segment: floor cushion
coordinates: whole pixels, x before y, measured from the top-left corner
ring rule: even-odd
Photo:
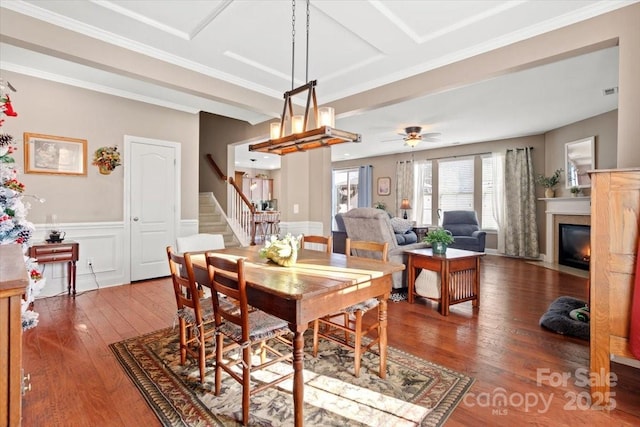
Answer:
[[[589,340],[590,328],[588,313],[588,309],[584,310],[587,305],[585,301],[572,297],[564,296],[558,298],[550,304],[548,311],[542,315],[539,322],[541,326],[560,334],[571,336],[586,340]]]

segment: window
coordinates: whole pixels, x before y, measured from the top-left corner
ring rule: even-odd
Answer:
[[[494,182],[493,157],[489,155],[478,155],[462,158],[451,158],[416,162],[414,172],[414,200],[416,211],[416,219],[418,224],[434,224],[439,223],[439,217],[434,215],[436,208],[442,211],[457,210],[476,210],[482,229],[497,229],[497,225],[494,215]],[[434,187],[434,178],[437,174],[437,181]],[[476,205],[476,201],[481,205]]]
[[[358,182],[359,172],[358,168],[349,169],[335,170],[333,172],[332,210],[333,215],[343,212],[346,212],[356,207],[358,202]],[[334,222],[334,228],[336,225]]]
[[[438,190],[438,206],[442,211],[459,210],[474,210],[474,158],[464,158],[466,159],[442,160],[439,161]]]

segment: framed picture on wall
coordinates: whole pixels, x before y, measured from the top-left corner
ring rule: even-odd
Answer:
[[[87,141],[83,139],[79,139],[38,134],[30,133],[24,133],[25,173],[44,174],[87,175],[86,163],[87,153]]]
[[[377,194],[380,196],[386,196],[390,195],[391,189],[391,178],[389,177],[380,177],[377,181]]]

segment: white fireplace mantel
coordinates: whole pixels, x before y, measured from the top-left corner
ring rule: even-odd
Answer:
[[[559,197],[557,198],[544,198],[538,199],[546,202],[546,238],[545,261],[550,263],[554,262],[554,215],[591,215],[591,197]]]

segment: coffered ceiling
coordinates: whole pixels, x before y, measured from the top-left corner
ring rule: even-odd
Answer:
[[[406,126],[422,126],[424,132],[441,132],[440,142],[422,142],[416,150],[535,134],[617,108],[617,95],[603,96],[603,89],[617,86],[617,48],[611,48],[436,94],[426,94],[416,89],[415,96],[392,103],[375,103],[375,89],[414,75],[605,13],[636,1],[455,1],[311,0],[308,60],[309,77],[305,76],[306,43],[305,38],[306,3],[296,1],[295,87],[316,78],[319,104],[330,105],[373,89],[370,105],[359,105],[353,111],[337,110],[336,127],[363,134],[363,143],[332,146],[333,161],[407,151],[399,134]],[[292,88],[292,2],[277,0],[214,0],[206,1],[150,0],[28,1],[1,0],[0,68],[189,112],[205,111],[255,123],[274,119],[281,113],[283,92]],[[254,168],[279,168],[279,158],[248,153],[245,145],[236,154],[240,167],[252,165],[248,158],[258,158]]]

